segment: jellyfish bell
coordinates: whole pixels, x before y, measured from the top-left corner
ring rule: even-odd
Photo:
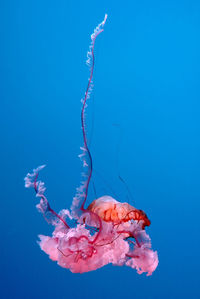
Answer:
[[[88,207],[86,210],[91,211],[99,216],[103,221],[108,222],[118,223],[123,222],[127,222],[131,220],[137,221],[142,223],[142,227],[143,229],[151,223],[146,214],[141,210],[139,210],[127,203],[126,202],[122,203],[109,196],[106,195],[94,200]]]

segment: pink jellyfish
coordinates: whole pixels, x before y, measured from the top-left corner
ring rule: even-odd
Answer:
[[[89,100],[92,89],[92,82],[94,66],[94,49],[96,38],[103,30],[108,15],[105,15],[104,19],[95,29],[91,37],[91,42],[87,56],[87,63],[90,69],[90,75],[88,84],[82,104],[81,123],[84,143],[81,148],[82,152],[79,156],[83,162],[83,180],[77,191],[72,203],[71,210],[64,209],[57,213],[52,209],[45,195],[45,187],[43,182],[38,179],[39,172],[45,167],[44,165],[35,169],[25,177],[25,188],[33,187],[36,193],[36,197],[40,198],[40,202],[36,206],[43,215],[47,222],[54,226],[54,230],[51,236],[39,235],[40,241],[38,242],[42,250],[47,254],[51,260],[56,261],[60,266],[68,269],[74,273],[81,273],[95,270],[109,263],[120,266],[126,265],[136,269],[139,274],[146,272],[149,276],[155,270],[158,264],[158,259],[157,252],[151,249],[151,240],[145,231],[145,227],[150,225],[150,221],[145,213],[141,210],[139,210],[127,203],[123,203],[119,202],[110,196],[106,195],[94,200],[88,207],[85,207],[87,199],[89,186],[92,174],[92,157],[88,147],[85,125],[85,116],[86,102]],[[74,220],[74,226],[68,224]]]

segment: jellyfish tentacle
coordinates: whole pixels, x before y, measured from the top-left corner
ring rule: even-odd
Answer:
[[[71,208],[74,213],[75,217],[79,208],[82,212],[85,210],[84,207],[88,194],[88,190],[92,174],[93,169],[92,156],[88,145],[85,126],[85,110],[87,105],[87,101],[90,97],[90,95],[92,91],[93,85],[92,83],[94,68],[95,61],[94,56],[94,48],[96,39],[98,35],[102,32],[107,18],[107,14],[106,13],[104,19],[94,30],[94,31],[91,36],[91,43],[89,47],[89,51],[87,53],[87,60],[86,62],[90,69],[90,74],[84,98],[85,99],[81,100],[82,104],[81,117],[81,125],[83,137],[83,140],[84,146],[81,148],[82,152],[80,156],[83,162],[83,166],[87,166],[87,171],[88,172],[83,174],[84,179],[81,185],[81,191],[78,187],[78,191],[75,196]]]
[[[63,218],[52,209],[44,193],[46,189],[43,181],[38,181],[39,172],[45,167],[45,164],[34,169],[32,173],[28,173],[24,180],[25,180],[25,187],[28,188],[34,188],[36,194],[37,195],[35,196],[40,198],[40,202],[36,206],[38,210],[42,213],[44,217],[47,222],[53,225],[56,225],[58,219],[59,220],[68,228],[69,228],[69,226]]]

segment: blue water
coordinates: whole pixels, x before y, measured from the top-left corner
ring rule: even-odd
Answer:
[[[0,80],[0,141],[1,232],[0,255],[0,287],[2,299],[19,298],[57,298],[61,299],[110,298],[158,299],[173,298],[200,298],[199,251],[200,242],[199,225],[200,193],[200,90],[199,85],[200,71],[200,4],[199,0],[137,1],[76,1],[0,0]],[[118,200],[127,201],[127,192],[117,175],[122,176],[132,193],[130,203],[146,212],[152,223],[147,230],[152,239],[153,249],[158,251],[160,265],[150,278],[127,267],[106,266],[96,271],[83,274],[74,274],[48,259],[36,243],[38,234],[50,234],[52,229],[34,207],[37,202],[32,191],[25,189],[23,179],[27,172],[42,164],[48,165],[41,175],[47,186],[47,196],[53,208],[57,211],[63,208],[69,208],[80,180],[81,164],[77,156],[82,142],[80,118],[80,100],[84,95],[89,73],[85,62],[91,34],[95,26],[103,20],[105,12],[109,15],[104,32],[97,39],[95,54],[94,92],[87,111],[87,128],[95,169],[93,179],[97,195],[112,195]],[[94,199],[94,192],[91,184],[88,203]]]

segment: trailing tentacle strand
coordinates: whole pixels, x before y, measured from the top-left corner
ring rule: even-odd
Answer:
[[[92,173],[92,157],[90,151],[88,147],[85,125],[85,110],[87,106],[87,101],[90,97],[91,93],[93,89],[93,85],[92,78],[93,80],[94,62],[94,49],[96,37],[102,32],[107,18],[107,14],[106,13],[104,19],[95,29],[91,36],[91,43],[89,47],[89,51],[87,53],[87,58],[86,63],[90,69],[90,74],[87,87],[85,94],[84,99],[81,100],[82,105],[81,116],[81,124],[84,144],[81,148],[82,152],[79,156],[83,163],[83,167],[85,167],[88,169],[82,174],[83,180],[80,186],[77,190],[76,194],[73,200],[71,208],[73,212],[74,217],[78,217],[79,211],[84,211],[84,205],[86,201],[88,193],[89,184],[91,179]]]
[[[36,206],[38,210],[38,211],[42,213],[47,222],[53,225],[57,225],[59,220],[63,223],[65,227],[69,228],[68,224],[66,222],[63,217],[58,214],[51,208],[49,203],[47,199],[44,194],[44,193],[46,189],[44,183],[38,179],[39,172],[45,167],[45,164],[34,169],[32,173],[28,173],[24,180],[25,180],[25,187],[28,188],[34,188],[36,195],[36,197],[40,197],[40,201]]]

